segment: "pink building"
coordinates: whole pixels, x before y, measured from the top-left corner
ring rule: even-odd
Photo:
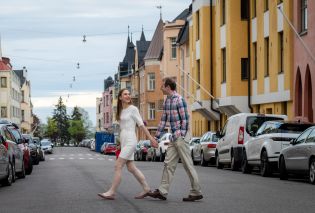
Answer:
[[[103,111],[102,109],[103,115],[103,126],[105,130],[108,130],[112,127],[113,119],[112,113],[113,115],[112,106],[112,98],[114,87],[112,86],[110,86],[103,92],[102,97],[102,105]]]
[[[306,121],[315,122],[313,109],[315,109],[315,41],[315,1],[311,0],[295,0],[293,8],[293,16],[294,18],[293,23],[299,34],[300,39],[296,34],[294,40],[294,86],[293,90],[294,98],[293,96],[294,106],[294,114],[296,118]],[[301,41],[300,38],[305,42],[305,47]]]

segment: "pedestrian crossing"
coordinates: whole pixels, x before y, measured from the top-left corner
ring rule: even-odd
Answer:
[[[45,155],[47,161],[48,160],[53,161],[60,160],[96,160],[103,161],[105,160],[114,161],[115,156],[107,156],[99,154],[92,154],[81,153],[77,154],[54,154],[50,156]]]

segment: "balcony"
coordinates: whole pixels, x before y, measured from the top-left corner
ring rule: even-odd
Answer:
[[[201,101],[195,101],[192,105],[191,107],[192,111],[196,111],[203,115],[205,118],[211,121],[214,120],[219,120],[220,118],[220,117],[219,113],[216,112],[211,109],[211,105],[210,100],[205,100]],[[213,104],[213,108],[215,109],[218,109],[218,105],[214,100]]]

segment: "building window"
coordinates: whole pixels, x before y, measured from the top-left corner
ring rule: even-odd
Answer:
[[[200,87],[200,83],[201,73],[200,60],[198,60],[196,61],[197,65],[197,83],[198,81],[197,89],[201,88]]]
[[[269,10],[269,0],[264,0],[264,10],[265,12]]]
[[[249,9],[248,5],[249,7],[249,3],[248,1],[250,0],[241,0],[241,19],[243,20],[247,20],[249,17]]]
[[[171,59],[176,59],[176,39],[177,38],[173,37],[171,39],[170,37],[171,45]]]
[[[151,91],[155,90],[155,73],[149,73],[148,76],[148,90]]]
[[[21,96],[22,94],[22,102],[25,102],[25,95],[24,91],[20,91],[22,92]]]
[[[7,86],[7,78],[5,77],[1,77],[1,88],[6,88]]]
[[[1,107],[1,117],[3,118],[7,118],[8,117],[7,114],[7,107]]]
[[[257,15],[256,9],[257,11],[256,6],[256,1],[258,0],[252,0],[252,18],[255,18]]]
[[[279,73],[282,73],[284,70],[284,51],[283,36],[283,32],[280,32],[279,35],[279,55],[278,53],[279,59],[279,64],[278,62],[279,66]]]
[[[148,116],[149,120],[154,120],[155,118],[155,103],[149,103],[148,106]]]
[[[241,80],[248,80],[249,61],[248,58],[241,58]]]
[[[25,120],[25,111],[23,110],[21,110],[22,118],[22,122],[26,121]]]
[[[253,54],[254,60],[254,73],[253,78],[256,79],[257,79],[257,43],[255,43],[257,42],[253,43],[253,52],[254,56]]]
[[[109,114],[110,113],[106,112],[106,122],[108,125],[109,121]]]
[[[225,83],[226,81],[226,50],[225,48],[221,50],[222,54],[222,83]]]
[[[264,41],[265,45],[265,49],[264,47],[265,53],[265,58],[264,56],[265,62],[265,77],[269,76],[269,38],[265,38],[265,43]]]
[[[301,32],[307,31],[308,27],[307,16],[308,15],[307,12],[307,0],[301,0]]]
[[[198,41],[200,37],[200,13],[198,10],[196,13],[196,41]]]
[[[221,0],[221,26],[226,24],[226,0]]]

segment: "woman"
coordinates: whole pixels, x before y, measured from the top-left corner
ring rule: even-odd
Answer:
[[[136,124],[142,129],[151,142],[152,147],[157,147],[157,141],[151,136],[149,132],[144,125],[138,110],[137,107],[133,106],[131,101],[130,92],[126,89],[121,89],[118,95],[118,100],[116,118],[120,124],[120,134],[121,152],[115,164],[115,172],[114,177],[111,188],[107,192],[97,194],[101,197],[105,199],[114,200],[116,191],[120,183],[121,179],[122,168],[126,165],[128,169],[128,171],[132,173],[141,185],[144,190],[134,198],[141,199],[147,196],[147,193],[150,192],[150,188],[146,181],[144,176],[142,172],[135,166],[134,161],[134,152],[136,148],[137,143],[137,139],[135,130]]]

